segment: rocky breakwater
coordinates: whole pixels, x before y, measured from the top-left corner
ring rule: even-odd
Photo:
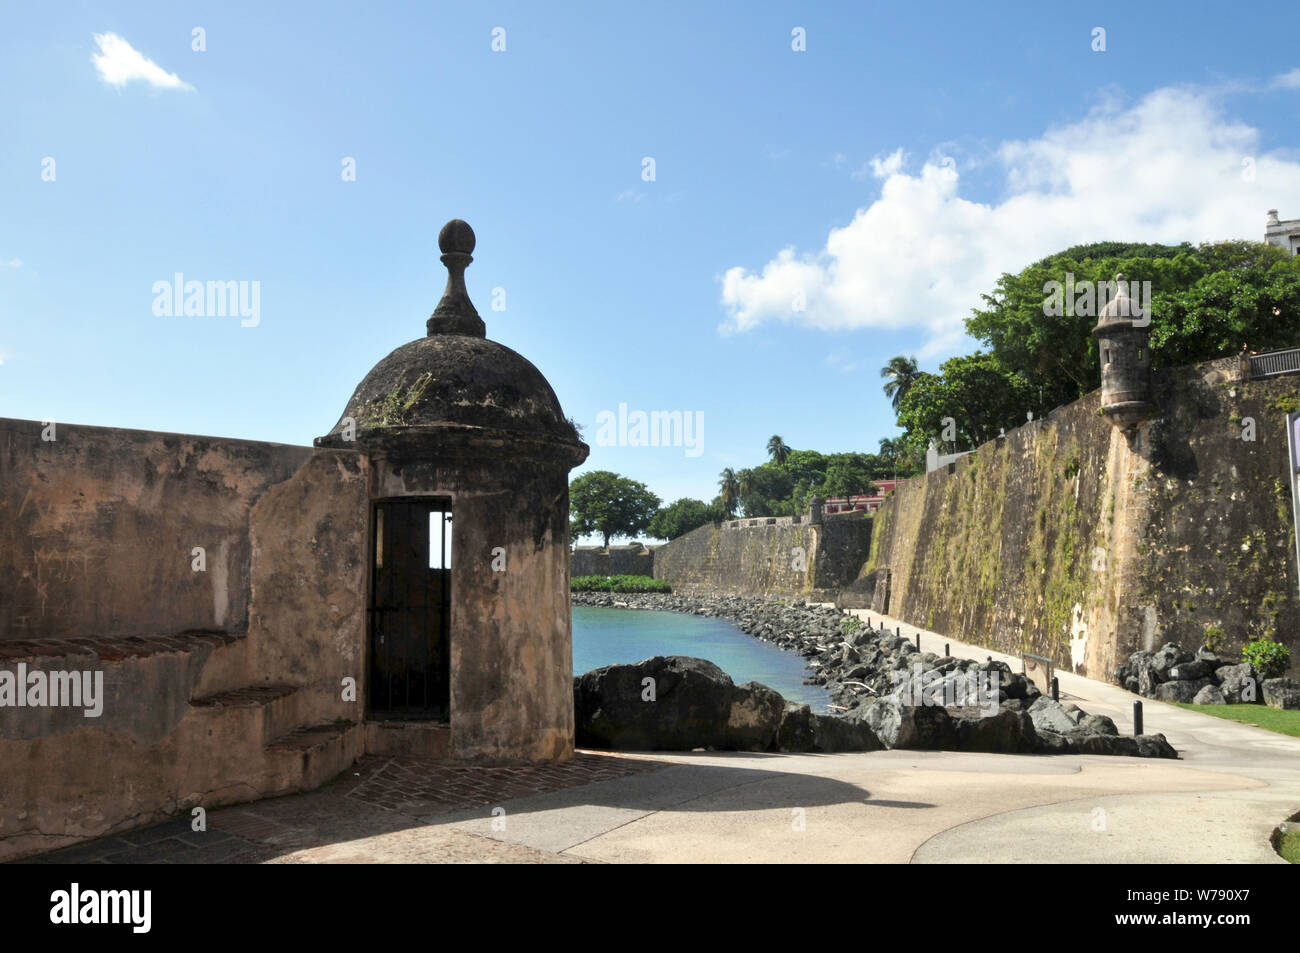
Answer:
[[[575,678],[576,741],[578,746],[622,750],[689,750],[700,748],[752,751],[830,752],[879,750],[882,745],[867,724],[810,712],[809,706],[787,702],[777,691],[754,681],[737,686],[718,666],[706,660],[680,656],[660,656],[632,664],[604,666]]]
[[[1193,653],[1174,643],[1167,643],[1155,651],[1139,651],[1131,654],[1127,663],[1116,670],[1114,679],[1130,691],[1159,701],[1211,705],[1262,702],[1274,708],[1300,710],[1300,681],[1286,678],[1262,678],[1250,662],[1226,659],[1204,646]]]
[[[770,715],[758,737],[769,738],[768,747],[748,750],[868,750],[872,748],[831,747],[830,737],[837,734],[861,744],[860,726],[867,726],[880,747],[1018,753],[1097,754],[1176,758],[1177,754],[1162,735],[1122,736],[1109,718],[1045,698],[1027,678],[1000,662],[978,662],[917,651],[915,645],[893,633],[871,629],[831,608],[723,597],[664,594],[574,593],[574,604],[686,612],[728,619],[748,633],[804,655],[810,670],[809,680],[829,689],[840,715],[817,715],[783,700],[780,722],[773,727]],[[722,725],[732,721],[731,709],[719,700],[712,702],[709,731],[694,729],[677,735],[655,721],[670,716],[669,709],[631,703],[640,699],[641,681],[663,668],[664,660],[654,659],[631,666],[608,666],[575,679],[579,744],[616,748],[613,729],[601,728],[598,713],[608,707],[621,713],[607,722],[637,726],[623,737],[636,737],[638,748],[740,747]],[[739,690],[776,692],[751,682]],[[729,685],[731,680],[707,662]],[[775,714],[774,702],[764,710]]]

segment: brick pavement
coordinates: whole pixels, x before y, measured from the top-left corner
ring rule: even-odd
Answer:
[[[49,864],[364,863],[529,863],[572,862],[576,859],[421,823],[417,818],[467,808],[499,804],[510,799],[571,788],[662,768],[664,763],[653,759],[579,751],[570,762],[484,765],[367,756],[320,790],[208,811],[206,831],[194,832],[188,817],[87,842],[28,859],[27,863]]]

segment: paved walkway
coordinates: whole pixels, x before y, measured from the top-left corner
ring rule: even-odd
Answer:
[[[186,820],[92,842],[41,858],[43,862],[292,863],[341,862],[908,862],[1283,863],[1268,844],[1275,826],[1300,810],[1300,740],[1144,699],[1146,731],[1163,733],[1182,755],[1181,761],[1078,756],[1028,756],[904,751],[827,755],[716,753],[629,755],[583,753],[568,765],[490,768],[371,758],[320,791],[211,812],[205,833],[193,833]],[[1062,695],[1130,730],[1132,694],[1114,686],[1060,672]],[[1000,658],[1019,671],[1020,660],[922,631],[922,647],[932,651],[948,641],[955,656]],[[888,618],[910,638],[919,630]]]

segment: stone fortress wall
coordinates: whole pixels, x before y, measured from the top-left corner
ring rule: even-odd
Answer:
[[[574,548],[571,558],[571,577],[627,575],[653,576],[654,558],[654,549],[649,547],[613,546],[608,548],[579,546]]]
[[[1024,425],[947,467],[902,483],[878,512],[871,554],[854,588],[872,594],[868,605],[910,623],[1003,651],[1045,655],[1081,674],[1107,680],[1129,653],[1172,641],[1195,648],[1215,629],[1223,631],[1220,651],[1231,653],[1262,634],[1284,641],[1300,657],[1300,619],[1285,430],[1286,412],[1300,407],[1300,376],[1244,380],[1236,357],[1153,374],[1152,395],[1161,415],[1140,428],[1133,445],[1100,414],[1100,392],[1094,392],[1040,420]]]
[[[0,861],[190,811],[313,787],[345,768],[363,749],[367,463],[362,454],[242,440],[83,426],[0,419],[0,673],[85,672],[102,674],[101,713],[87,718],[82,707],[0,707],[0,762],[14,770],[0,771]],[[344,700],[341,684],[355,678],[355,701]]]
[[[814,524],[806,518],[751,518],[704,525],[654,550],[654,577],[668,581],[677,590],[720,595],[758,595],[776,598],[823,598],[851,582],[869,551],[873,520],[862,511],[829,516]]]

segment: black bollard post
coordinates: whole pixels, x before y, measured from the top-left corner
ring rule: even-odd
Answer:
[[[1143,708],[1141,700],[1136,700],[1133,704],[1134,736],[1142,735],[1144,733],[1143,728]]]
[[[950,643],[945,643],[945,657],[951,657],[950,647]]]
[[[901,637],[901,625],[897,625],[899,626],[896,626],[896,635],[900,637]]]
[[[915,639],[917,652],[919,653],[922,651],[921,646],[921,639],[918,631]]]
[[[1053,676],[1051,683],[1051,690],[1052,700],[1059,703],[1059,682],[1057,677]]]

